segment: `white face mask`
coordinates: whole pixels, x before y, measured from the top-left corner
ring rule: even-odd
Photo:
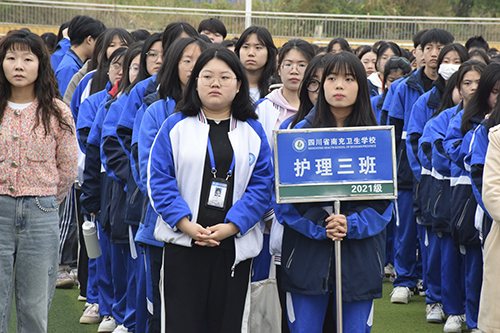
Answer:
[[[442,76],[444,80],[448,81],[451,76],[459,69],[460,65],[454,64],[441,64],[439,68],[438,73]]]

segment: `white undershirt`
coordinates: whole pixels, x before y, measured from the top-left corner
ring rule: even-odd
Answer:
[[[25,103],[13,103],[15,102],[8,101],[8,104],[12,109],[23,110],[29,107],[33,102]]]

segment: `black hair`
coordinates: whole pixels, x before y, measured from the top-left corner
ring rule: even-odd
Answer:
[[[53,49],[50,49],[48,50],[52,53],[56,51],[57,49],[58,43],[64,38],[63,31],[67,28],[69,27],[69,21],[64,23],[59,27],[59,30],[57,36],[56,43]]]
[[[99,61],[99,57],[100,57],[103,46],[104,36],[105,38],[105,33],[102,33],[96,40],[94,47],[94,50],[87,67],[87,72],[90,72],[96,69],[98,65]]]
[[[102,51],[100,55],[99,63],[108,61],[107,52],[108,47],[110,46],[116,36],[118,36],[121,42],[125,43],[126,47],[134,42],[129,32],[122,28],[107,28],[103,33]]]
[[[308,63],[315,57],[315,53],[313,48],[310,43],[306,41],[301,39],[296,38],[288,41],[282,46],[278,56],[278,66],[282,66],[281,65],[285,57],[288,52],[294,49],[299,51],[306,59]]]
[[[481,57],[486,65],[487,65],[490,63],[490,59],[488,55],[481,49],[475,49],[471,51],[468,53],[469,59],[473,57]]]
[[[467,50],[464,46],[459,43],[454,43],[444,46],[443,48],[439,54],[437,61],[437,65],[439,66],[441,65],[443,60],[447,53],[454,51],[457,53],[460,59],[461,63],[462,63],[468,60],[469,58],[467,51]]]
[[[146,40],[143,45],[140,55],[140,67],[139,72],[135,80],[126,88],[125,92],[128,94],[135,85],[139,82],[151,76],[147,70],[147,53],[155,42],[161,42],[162,37],[161,33],[152,33]]]
[[[57,37],[54,33],[50,32],[46,32],[41,35],[41,37],[48,49],[48,50],[52,50],[53,49],[57,46],[57,41],[56,43]]]
[[[368,53],[372,52],[376,54],[377,54],[377,51],[373,48],[369,46],[362,46],[362,49],[357,53],[357,57],[361,60],[363,56],[367,54]],[[355,53],[356,55],[356,52]]]
[[[401,56],[407,59],[411,62],[415,57],[414,57],[412,52],[410,50],[401,48],[400,47],[401,51]]]
[[[488,104],[489,97],[497,82],[500,82],[500,63],[490,63],[485,69],[482,75],[475,93],[469,102],[465,107],[461,125],[461,131],[463,135],[473,128],[472,118],[476,116],[481,116],[482,119],[490,111],[490,107]]]
[[[443,111],[454,106],[455,106],[455,102],[453,100],[453,93],[456,88],[457,79],[458,75],[458,71],[454,73],[453,73],[448,80],[443,92],[442,91],[442,95],[440,103],[433,114],[432,114],[430,118],[433,118],[437,116]]]
[[[202,104],[196,88],[199,74],[209,61],[214,59],[218,59],[224,62],[231,68],[240,84],[239,90],[232,102],[231,109],[232,117],[239,120],[245,121],[248,119],[256,119],[258,118],[254,110],[249,94],[249,85],[245,70],[236,54],[225,48],[220,47],[216,48],[209,48],[202,52],[195,65],[184,91],[183,99],[176,106],[177,111],[181,112],[187,116],[196,116],[202,106]]]
[[[401,50],[397,44],[393,42],[385,42],[381,44],[377,50],[377,55],[376,70],[380,72],[384,70],[382,68],[378,68],[379,64],[379,62],[384,53],[389,49],[393,52],[396,57],[401,57]]]
[[[481,36],[476,36],[469,38],[465,44],[465,47],[469,50],[472,48],[479,48],[487,52],[489,48],[489,45],[487,41]]]
[[[199,39],[200,37],[204,42],[208,44],[212,44],[212,42],[208,36],[204,35],[199,35]]]
[[[123,64],[123,74],[122,78],[119,83],[118,88],[119,93],[125,92],[128,87],[131,83],[129,77],[130,67],[133,60],[138,56],[140,56],[144,42],[142,41],[132,43],[125,54]]]
[[[358,47],[352,52],[356,55],[361,59],[359,55],[362,53],[366,53],[366,50],[372,49],[373,47],[369,45],[362,45]],[[373,52],[376,53],[376,51]]]
[[[314,120],[312,127],[320,128],[321,127],[337,127],[337,123],[335,118],[325,97],[324,84],[327,77],[333,73],[347,73],[352,74],[358,85],[358,91],[356,99],[351,112],[344,121],[343,127],[360,126],[377,126],[378,123],[372,108],[370,99],[368,83],[366,79],[366,73],[363,65],[359,59],[353,54],[348,52],[341,52],[328,59],[319,88],[318,99],[316,103]]]
[[[200,33],[204,30],[206,30],[213,33],[218,33],[225,39],[227,35],[227,31],[225,26],[223,22],[220,20],[216,18],[209,18],[202,20],[199,24],[198,29],[198,33]]]
[[[298,123],[303,120],[310,111],[314,105],[310,100],[308,92],[308,87],[314,76],[319,69],[323,69],[328,61],[329,58],[333,57],[334,54],[328,53],[314,57],[310,62],[307,67],[300,87],[299,92],[300,105],[298,111],[294,116],[293,120],[290,126],[291,129]]]
[[[145,41],[151,34],[147,30],[143,29],[137,29],[139,30],[132,31],[130,34],[135,42],[141,41]]]
[[[161,77],[158,77],[159,83],[158,94],[160,99],[165,99],[168,97],[173,98],[177,104],[182,98],[183,92],[179,78],[179,74],[178,67],[184,52],[189,45],[193,44],[197,44],[202,52],[207,48],[207,44],[199,37],[192,37],[188,38],[180,38],[175,41],[169,49],[165,57],[165,61],[162,65],[164,69]]]
[[[57,82],[50,61],[50,54],[41,37],[33,33],[22,30],[9,31],[0,41],[0,63],[4,61],[7,52],[11,50],[30,50],[39,60],[38,75],[34,83],[34,92],[39,104],[36,111],[34,129],[42,123],[45,131],[45,135],[49,134],[51,130],[51,117],[54,116],[57,120],[60,128],[66,130],[73,132],[72,127],[62,116],[62,112],[54,101],[55,98],[60,98]],[[8,100],[11,96],[11,84],[5,76],[3,66],[0,66],[0,123],[1,125]]]
[[[500,54],[495,54],[497,55],[492,56],[490,60],[490,64],[491,63],[495,62],[500,63]]]
[[[493,56],[497,54],[499,53],[497,52],[499,52],[497,48],[489,48],[487,52],[488,56],[492,57]]]
[[[327,53],[328,53],[327,51],[327,47],[318,47],[315,52],[316,56],[317,55],[324,52]]]
[[[419,45],[421,45],[423,35],[430,30],[426,29],[423,29],[423,30],[418,31],[413,37],[412,39],[415,50]]]
[[[342,51],[344,51],[352,53],[352,50],[347,40],[341,37],[337,37],[337,38],[332,39],[329,43],[327,47],[327,53],[330,53],[332,50],[334,45],[338,43],[340,46]]]
[[[376,42],[375,42],[372,47],[373,47],[373,48],[375,51],[376,54],[379,48],[382,44],[386,43],[386,41],[381,40]]]
[[[476,60],[468,60],[463,62],[457,72],[454,73],[449,79],[444,92],[442,96],[442,100],[432,117],[436,116],[444,110],[453,106],[452,96],[455,88],[459,90],[463,80],[466,73],[470,71],[476,71],[482,75],[486,67],[486,65],[480,61]]]
[[[106,30],[106,26],[102,22],[91,17],[86,15],[77,15],[70,21],[68,29],[68,35],[70,39],[72,46],[77,46],[82,44],[88,36],[90,36],[95,39],[105,30]]]
[[[229,48],[230,47],[235,47],[236,43],[232,40],[224,40],[220,45],[223,47]]]
[[[245,44],[248,38],[253,34],[255,34],[260,43],[267,48],[268,53],[267,60],[261,75],[258,82],[259,93],[261,98],[265,97],[268,93],[271,78],[276,70],[276,58],[277,50],[274,44],[272,37],[270,33],[266,28],[259,26],[250,26],[243,32],[235,46],[235,52],[239,59],[240,57],[240,51],[241,47]]]
[[[113,52],[108,59],[102,59],[98,66],[96,71],[92,79],[90,94],[91,95],[104,89],[109,81],[109,73],[108,75],[110,65],[115,62],[119,59],[124,56],[127,50],[127,47],[121,47],[113,51]]]
[[[193,37],[199,35],[195,28],[186,22],[181,21],[177,21],[171,23],[167,25],[163,33],[162,40],[163,54],[166,54],[170,46],[184,31],[188,36]]]
[[[403,76],[411,72],[412,70],[411,64],[409,60],[403,57],[393,57],[388,60],[385,65],[383,74],[384,76],[383,86],[385,87],[386,85],[387,76],[392,72],[397,71],[401,71],[403,74]],[[384,88],[384,94],[386,94],[388,90]]]
[[[428,43],[439,43],[443,45],[451,44],[454,40],[454,36],[449,32],[443,29],[435,28],[433,28],[426,32],[422,37],[421,41],[421,45],[422,51]]]

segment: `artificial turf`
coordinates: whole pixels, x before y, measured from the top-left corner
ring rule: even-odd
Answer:
[[[391,304],[389,295],[392,290],[392,283],[384,282],[384,295],[382,299],[375,300],[374,315],[374,319],[372,333],[393,333],[420,332],[424,333],[443,332],[443,324],[429,324],[425,322],[425,297],[419,296],[412,296],[408,304]],[[49,333],[96,333],[98,325],[85,325],[79,324],[79,319],[82,314],[83,302],[77,300],[79,292],[76,287],[72,289],[56,289],[49,315],[48,330]],[[15,311],[13,308],[13,313],[9,329],[9,333],[16,333],[16,326]],[[465,332],[466,327],[464,324],[462,327]],[[264,333],[275,333],[273,332],[261,332]]]

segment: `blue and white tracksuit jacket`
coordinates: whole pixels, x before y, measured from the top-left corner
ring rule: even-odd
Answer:
[[[134,127],[134,136],[137,135],[138,139],[137,143],[138,157],[137,165],[139,168],[139,172],[141,180],[138,184],[140,189],[147,195],[147,169],[151,147],[159,130],[164,122],[170,115],[174,113],[176,103],[173,99],[167,98],[167,100],[159,100],[153,103],[147,108],[145,113],[141,116],[139,110],[136,117]],[[144,223],[140,225],[138,232],[136,236],[136,241],[159,247],[163,247],[163,243],[157,240],[154,236],[155,227],[158,219],[158,215],[149,202],[144,219]],[[139,125],[136,124],[140,121]]]
[[[155,231],[155,235],[158,240],[188,247],[192,246],[192,238],[176,229],[176,223],[186,216],[193,222],[197,221],[203,173],[204,162],[206,154],[209,126],[201,110],[197,116],[188,117],[181,113],[176,113],[166,120],[157,135],[152,147],[148,164],[147,187],[152,206],[161,217],[162,221]],[[260,123],[256,120],[242,121],[231,119],[232,128],[228,134],[234,152],[235,164],[233,203],[226,216],[224,223],[232,222],[239,227],[240,232],[234,236],[235,244],[235,261],[232,269],[240,262],[258,255],[262,249],[263,235],[262,229],[257,225],[269,206],[271,199],[273,172],[270,150],[266,135]]]
[[[460,128],[462,122],[463,110],[450,120],[446,136],[443,142],[443,146],[451,160],[451,179],[450,183],[452,191],[451,209],[452,213],[452,234],[456,244],[467,245],[479,244],[478,232],[474,226],[475,215],[477,203],[472,190],[469,173],[465,168],[464,159],[469,150],[473,132],[474,131],[470,131],[463,136]],[[478,126],[483,119],[475,117],[470,120],[474,123],[474,128]]]
[[[479,232],[480,239],[484,242],[488,234],[491,227],[492,220],[485,208],[483,203],[482,196],[483,173],[488,144],[489,144],[488,131],[486,127],[488,120],[484,120],[475,130],[472,140],[470,150],[465,159],[465,164],[470,170],[471,185],[473,190],[474,195],[479,206],[476,212],[476,218],[475,225]]]

